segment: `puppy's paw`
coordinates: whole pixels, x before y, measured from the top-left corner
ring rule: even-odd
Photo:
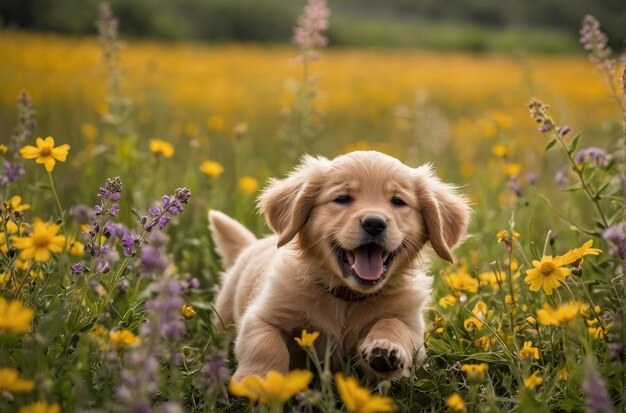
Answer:
[[[386,339],[376,339],[362,344],[360,350],[360,354],[365,364],[375,372],[378,376],[386,378],[410,377],[411,359],[408,353],[401,346]]]

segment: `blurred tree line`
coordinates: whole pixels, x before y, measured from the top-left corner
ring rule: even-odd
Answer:
[[[626,19],[626,4],[624,0],[444,0],[328,0],[333,14],[329,34],[331,44],[350,46],[404,46],[429,47],[428,31],[442,24],[448,27],[485,27],[492,31],[508,30],[560,32],[567,36],[570,45],[576,41],[582,19],[585,14],[594,14],[611,40],[614,49],[621,50]],[[224,41],[286,42],[291,38],[292,27],[306,0],[109,0],[119,21],[122,33],[127,36],[152,37],[175,40],[191,39]],[[0,0],[0,25],[6,27],[77,34],[95,34],[94,24],[98,11],[99,0]],[[478,39],[465,48],[480,50],[482,40]],[[412,29],[421,25],[428,29],[421,32]]]

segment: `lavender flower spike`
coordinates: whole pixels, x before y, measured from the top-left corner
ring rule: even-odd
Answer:
[[[292,40],[293,44],[297,46],[310,56],[311,51],[317,47],[325,47],[329,40],[321,33],[329,27],[328,20],[330,13],[325,0],[309,0],[304,10],[304,14],[298,18],[297,25],[294,29]]]

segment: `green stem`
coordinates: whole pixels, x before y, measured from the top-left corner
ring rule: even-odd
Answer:
[[[63,220],[64,216],[64,212],[54,184],[53,178],[52,177],[52,173],[48,171],[49,180],[50,182],[50,186],[54,196],[58,210],[60,218]]]
[[[608,222],[596,198],[592,193],[588,185],[583,176],[581,171],[576,163],[567,147],[559,135],[555,133],[555,137],[561,145],[569,160],[572,165],[574,170],[578,176],[583,188],[587,195],[594,205],[597,210],[604,225],[604,229],[608,228],[609,226]]]

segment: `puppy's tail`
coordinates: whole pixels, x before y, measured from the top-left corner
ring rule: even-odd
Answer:
[[[222,257],[224,269],[231,267],[243,249],[254,242],[256,238],[253,234],[240,223],[221,212],[214,210],[210,210],[208,215],[209,221],[209,227],[212,233],[212,238],[216,245],[216,252]]]

